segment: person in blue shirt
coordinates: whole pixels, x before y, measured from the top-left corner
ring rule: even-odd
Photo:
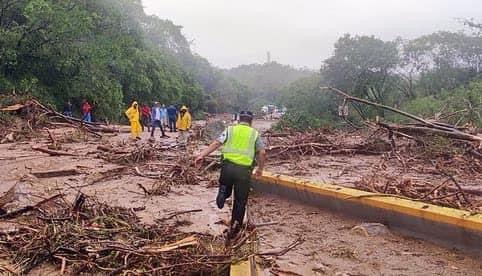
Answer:
[[[177,109],[172,105],[170,105],[167,109],[168,122],[170,130],[170,132],[176,132],[176,125],[177,113]]]

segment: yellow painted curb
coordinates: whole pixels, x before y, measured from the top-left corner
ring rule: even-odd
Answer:
[[[248,258],[248,260],[239,262],[231,265],[230,270],[230,276],[255,276],[259,275],[257,265],[254,256]]]
[[[352,201],[365,205],[432,221],[467,229],[478,232],[482,232],[482,214],[471,214],[470,212],[456,209],[438,206],[422,202],[411,200],[372,193],[351,188],[348,188],[336,185],[320,183],[267,172],[263,172],[263,175],[259,177],[253,176],[253,180],[261,182],[284,186],[301,192],[305,191],[311,193],[319,194],[328,197],[330,197],[344,201]]]

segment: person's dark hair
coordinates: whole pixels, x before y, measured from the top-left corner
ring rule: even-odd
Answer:
[[[241,122],[252,123],[253,117],[253,113],[249,111],[241,111],[239,114],[239,121]]]

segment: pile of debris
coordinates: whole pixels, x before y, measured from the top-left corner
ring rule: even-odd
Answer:
[[[146,195],[166,195],[170,190],[174,186],[199,185],[202,181],[207,180],[208,176],[191,164],[192,160],[188,155],[179,155],[176,160],[168,163],[158,163],[145,165],[144,168],[135,167],[136,173],[139,176],[151,178],[157,181],[148,189],[139,184],[140,187]]]
[[[104,125],[100,123],[93,123],[85,122],[77,118],[66,116],[54,110],[54,108],[46,106],[34,99],[29,99],[22,102],[0,108],[0,112],[8,113],[14,118],[12,122],[2,129],[1,133],[5,138],[2,142],[10,142],[17,141],[22,137],[29,138],[38,133],[38,130],[48,127],[71,127],[82,130],[96,137],[102,137],[102,133],[118,133],[119,129]]]
[[[203,181],[208,181],[213,175],[205,172],[215,168],[220,162],[216,159],[208,159],[206,165],[202,168],[195,168],[192,163],[194,158],[175,143],[167,145],[161,142],[151,142],[153,143],[114,145],[102,145],[97,148],[99,156],[105,160],[125,166],[133,168],[129,170],[124,170],[124,173],[133,173],[138,176],[157,180],[150,188],[139,184],[139,186],[146,195],[164,195],[168,194],[173,186],[198,185]]]
[[[133,210],[117,207],[111,207],[99,202],[94,198],[79,194],[73,204],[69,204],[63,196],[57,195],[34,206],[26,212],[20,213],[12,211],[0,216],[1,219],[15,219],[18,226],[0,232],[0,248],[2,255],[7,256],[11,265],[1,265],[0,270],[4,273],[23,274],[46,263],[60,266],[61,274],[65,272],[76,274],[82,273],[121,274],[205,275],[220,274],[237,258],[243,258],[254,252],[236,252],[239,247],[225,246],[224,238],[201,234],[184,233],[168,223],[170,218],[161,219],[154,225],[142,225]]]
[[[398,176],[394,176],[373,172],[372,175],[362,177],[362,178],[354,184],[359,189],[375,193],[378,195],[383,194],[387,194],[394,195],[413,200],[417,200],[442,206],[461,209],[476,212],[482,212],[482,190],[475,187],[462,187],[458,182],[455,177],[451,175],[447,175],[439,180],[437,184],[408,177]]]
[[[382,154],[391,150],[391,146],[387,140],[384,140],[380,137],[371,137],[365,141],[359,143],[345,142],[339,139],[340,135],[335,134],[326,130],[320,130],[304,133],[293,133],[287,134],[273,133],[269,132],[264,134],[267,146],[267,153],[270,158],[278,158],[283,159],[295,156],[319,156],[329,154],[347,154],[351,155],[355,154],[376,155]],[[339,136],[337,140],[329,139]]]

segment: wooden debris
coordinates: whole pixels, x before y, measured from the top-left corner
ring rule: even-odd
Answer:
[[[35,172],[31,172],[31,174],[38,178],[44,178],[61,177],[81,174],[81,172],[75,169],[62,169],[60,170],[41,171]]]
[[[11,143],[15,141],[14,132],[11,132],[5,136],[0,142],[2,144],[7,143]]]
[[[198,239],[194,236],[190,236],[175,242],[164,245],[159,247],[159,246],[148,245],[143,247],[138,251],[144,254],[157,254],[174,250],[191,246],[198,245]]]
[[[298,237],[298,238],[285,248],[277,250],[262,252],[261,252],[256,255],[263,256],[281,256],[285,254],[297,246],[303,243],[305,241],[300,237]]]
[[[1,215],[0,214],[0,219],[10,219],[21,215],[28,212],[33,211],[38,207],[43,205],[56,199],[64,195],[62,194],[57,194],[53,196],[43,200],[39,202],[34,205],[29,205],[13,211],[11,211],[5,214]]]
[[[38,216],[27,216],[22,218],[22,227],[8,235],[0,235],[0,248],[9,262],[18,267],[19,274],[26,274],[33,269],[47,263],[60,265],[61,270],[74,274],[137,274],[195,275],[211,275],[221,273],[228,268],[234,255],[241,259],[253,254],[255,252],[246,249],[240,250],[225,246],[223,238],[202,234],[187,234],[168,224],[160,221],[154,225],[143,225],[132,210],[124,208],[108,206],[91,197],[81,196],[83,202],[79,208],[71,208],[78,205],[78,198],[73,205],[59,198],[51,198],[52,203],[41,210],[34,208],[30,210]]]
[[[13,201],[14,200],[16,188],[17,184],[13,184],[12,187],[7,190],[4,194],[0,196],[0,208],[2,208],[7,204]]]
[[[54,156],[78,156],[75,154],[64,151],[56,150],[47,149],[39,147],[32,147],[32,149],[38,151],[49,154],[49,155]]]
[[[168,216],[158,220],[159,221],[163,221],[171,219],[180,215],[190,213],[197,212],[201,212],[204,210],[200,209],[192,209],[194,210],[179,211],[169,214]]]

